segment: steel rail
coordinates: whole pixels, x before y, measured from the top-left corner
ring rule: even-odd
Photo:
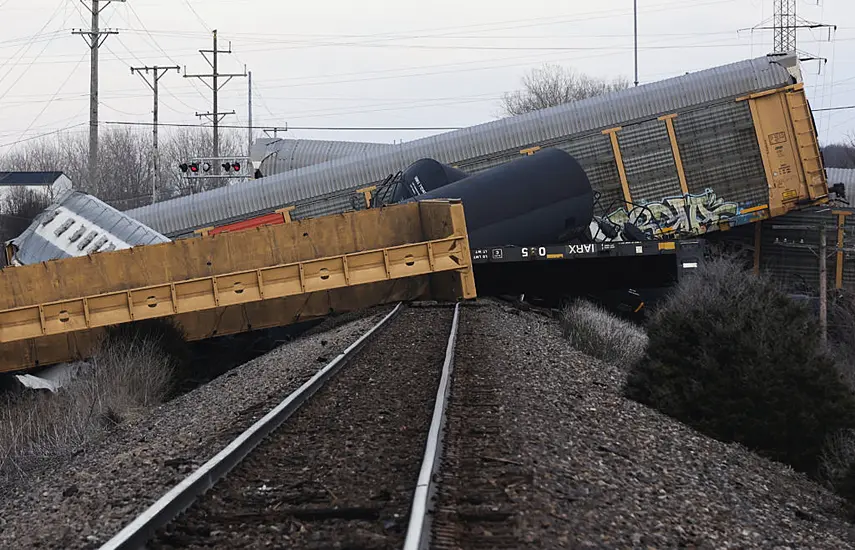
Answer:
[[[442,373],[438,389],[431,423],[425,448],[425,452],[414,495],[404,546],[404,550],[416,550],[428,548],[430,539],[428,503],[435,493],[434,477],[438,470],[441,455],[440,451],[444,436],[447,404],[449,399],[459,321],[460,303],[455,308],[451,331],[448,341]]]
[[[122,550],[144,548],[146,543],[154,536],[156,530],[166,525],[194,503],[208,490],[240,463],[260,442],[274,431],[334,375],[342,366],[362,349],[370,337],[382,328],[401,311],[403,304],[399,302],[395,308],[373,327],[320,370],[309,380],[202,466],[163,496],[126,526],[108,542],[101,546],[101,550]]]

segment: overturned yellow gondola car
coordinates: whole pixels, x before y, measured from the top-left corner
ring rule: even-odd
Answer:
[[[45,262],[0,270],[0,372],[18,371],[88,357],[106,334],[106,327],[155,318],[171,318],[189,341],[295,323],[339,312],[404,300],[427,299],[456,300],[476,297],[476,292],[463,208],[459,201],[437,200],[321,217],[290,223]]]

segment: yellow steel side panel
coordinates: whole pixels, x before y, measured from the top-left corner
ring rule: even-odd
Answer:
[[[477,297],[477,292],[474,274],[470,261],[471,253],[468,238],[462,240],[460,244],[460,250],[448,251],[465,259],[465,265],[457,271],[451,272],[435,273],[431,275],[431,291],[434,299],[441,300],[471,299]],[[440,239],[447,235],[467,235],[465,215],[461,204],[454,203],[450,209],[441,201],[436,201],[424,201],[419,203],[422,227],[422,231],[426,239]],[[434,260],[439,252],[436,245],[432,245],[430,253]]]
[[[122,292],[94,297],[87,299],[90,319],[90,326],[95,327],[99,327],[125,323],[132,321],[128,309],[128,296],[126,292]]]
[[[113,292],[242,271],[423,241],[419,213],[419,203],[409,204],[347,213],[211,236],[183,239],[168,243],[145,246],[0,270],[0,310]],[[440,207],[447,210],[460,205],[450,205],[446,202]],[[434,238],[445,238],[452,235],[447,233]]]
[[[47,304],[43,306],[44,320],[44,334],[55,334],[83,330],[87,328],[84,312],[84,301],[82,299],[54,304]]]
[[[389,249],[387,256],[389,265],[389,272],[390,278],[397,278],[409,276],[412,274],[426,274],[430,273],[432,268],[430,259],[428,243],[401,247]]]
[[[131,291],[132,314],[134,320],[141,320],[161,317],[172,315],[176,312],[173,306],[172,298],[171,285],[161,285],[156,287],[151,287],[144,289]]]
[[[0,340],[5,341],[21,340],[23,339],[41,336],[43,333],[39,307],[31,307],[29,308],[19,309],[0,313]]]
[[[778,92],[749,100],[758,141],[763,159],[769,190],[769,210],[772,217],[780,215],[794,209],[800,201],[808,201],[817,198],[816,193],[824,186],[809,188],[806,176],[813,168],[804,164],[808,159],[803,157],[800,150],[799,141],[803,143],[817,140],[812,130],[798,139],[792,115],[789,94],[803,95],[802,91],[786,92]],[[804,127],[804,120],[796,124]]]
[[[304,284],[307,292],[313,292],[321,290],[326,290],[346,285],[346,280],[344,272],[344,264],[341,258],[334,259],[325,259],[305,263],[303,270]]]
[[[807,98],[803,89],[786,93],[786,98],[789,109],[802,170],[806,181],[810,198],[815,200],[828,195],[827,182],[819,148],[817,135]]]
[[[264,297],[269,299],[299,294],[303,292],[303,288],[301,280],[301,270],[300,266],[291,265],[261,270],[261,275],[264,291]]]
[[[271,286],[270,291],[258,285],[259,271],[255,270],[216,276],[194,281],[183,281],[127,290],[123,313],[121,302],[111,293],[105,298],[117,307],[113,312],[114,318],[125,322],[167,317],[177,313],[251,302],[282,296],[285,288],[277,273],[287,277],[290,268],[290,278],[284,281],[293,294],[322,291],[354,285],[354,281],[366,282],[423,275],[440,271],[452,271],[469,267],[471,258],[462,254],[466,237],[452,238],[389,248],[378,251],[305,261],[295,265],[271,267],[282,271],[261,270],[261,279]],[[103,308],[98,301],[105,296],[88,296],[56,303],[40,304],[43,333],[47,335],[80,331],[94,327],[88,322],[87,301],[94,301],[99,315]],[[29,327],[26,332],[21,330],[20,309],[6,312],[0,311],[0,323],[5,320],[11,323],[8,328],[0,324],[0,334],[5,342],[25,339],[33,336],[34,327]],[[355,280],[348,277],[349,258],[353,258],[356,275]],[[364,263],[367,258],[374,261],[373,269]],[[295,267],[300,286],[294,284]],[[433,262],[429,258],[429,250],[433,252]],[[31,312],[25,318],[34,319]],[[371,280],[365,275],[377,277]]]
[[[219,305],[224,306],[235,304],[257,301],[262,299],[262,295],[257,271],[254,271],[235,275],[225,276],[217,278]]]
[[[174,284],[178,313],[213,308],[217,306],[216,294],[213,294],[212,281],[209,279],[195,281],[179,282]]]
[[[401,299],[430,298],[448,300],[475,298],[476,292],[462,203],[437,200],[346,214],[248,230],[14,268],[0,271],[0,371],[18,370],[86,357],[96,349],[108,326],[154,318],[171,318],[189,340],[286,324],[326,314],[335,309],[345,311]],[[376,243],[382,246],[372,250],[365,243]],[[339,252],[324,257],[324,251]]]
[[[385,260],[386,254],[382,251],[376,251],[350,256],[348,259],[348,269],[351,284],[355,285],[367,283],[367,282],[381,280],[387,276],[387,272]]]
[[[174,318],[184,332],[186,340],[197,340],[290,324],[326,316],[333,312],[346,312],[376,305],[392,303],[402,300],[414,300],[429,297],[428,277],[412,277],[320,292],[304,294],[260,302],[251,303],[213,310],[181,315]]]
[[[316,293],[294,295],[288,297],[176,315],[170,318],[184,334],[186,340],[192,341],[295,323],[325,316],[333,312],[344,312],[406,300],[426,299],[431,296],[428,276],[422,276],[380,282]],[[33,340],[0,343],[0,372],[19,371],[57,363],[71,361],[92,356],[105,335],[105,329],[99,328],[80,332],[49,336]]]

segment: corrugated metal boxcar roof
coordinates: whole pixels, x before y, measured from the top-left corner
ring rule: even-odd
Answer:
[[[394,145],[381,143],[322,140],[270,138],[258,140],[253,145],[252,159],[261,163],[260,170],[265,177],[349,156],[379,153],[390,150]]]
[[[168,238],[90,195],[78,191],[70,190],[63,194],[33,221],[26,231],[10,242],[17,248],[13,262],[19,265],[25,265],[97,252],[128,248],[135,246],[169,242]]]
[[[843,183],[845,188],[846,198],[850,205],[855,205],[855,169],[830,168],[826,168],[827,179],[829,186],[839,183]]]
[[[345,157],[242,184],[222,188],[127,211],[129,215],[167,235],[174,236],[189,233],[194,229],[223,223],[264,212],[299,201],[381,181],[419,159],[428,157],[450,164],[558,140],[713,102],[727,101],[746,94],[780,87],[800,81],[797,57],[790,56],[768,56],[747,60],[514,117],[404,143],[386,152]]]

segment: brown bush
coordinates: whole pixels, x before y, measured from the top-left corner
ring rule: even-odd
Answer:
[[[14,397],[6,397],[0,404],[0,472],[7,473],[25,473],[34,462],[56,459],[68,455],[88,442],[101,436],[115,425],[135,417],[160,403],[169,393],[175,361],[162,350],[160,339],[150,333],[139,337],[109,338],[76,379],[54,393],[42,391],[29,391]]]
[[[842,430],[855,428],[855,398],[841,377],[835,360],[821,344],[819,324],[813,311],[789,297],[767,277],[756,276],[727,259],[709,262],[694,276],[683,281],[655,313],[648,324],[649,344],[644,358],[631,370],[625,389],[627,396],[681,421],[705,434],[725,442],[738,442],[764,456],[793,466],[797,470],[816,476],[828,437]]]
[[[629,368],[643,357],[647,343],[647,336],[641,328],[612,314],[606,310],[588,301],[578,300],[563,309],[561,313],[561,323],[564,333],[574,348],[590,356],[618,366]]]

